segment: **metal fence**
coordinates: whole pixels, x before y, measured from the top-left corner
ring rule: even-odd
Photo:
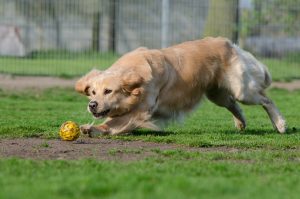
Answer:
[[[102,60],[105,56],[100,59],[98,55],[115,54],[120,55],[140,46],[146,46],[150,48],[159,48],[190,40],[198,39],[208,35],[215,36],[226,36],[258,56],[283,60],[289,63],[293,63],[294,76],[300,77],[299,67],[300,57],[300,0],[165,0],[28,0],[0,0],[0,64],[7,66],[0,66],[0,72],[12,71],[4,69],[11,67],[7,62],[7,56],[17,56],[27,60],[36,57],[47,57],[51,59],[71,59],[82,54],[91,56],[83,56],[84,64],[90,66]],[[49,64],[41,67],[57,67],[54,60],[53,65]],[[1,58],[5,57],[5,62],[1,62]],[[18,72],[23,73],[24,69]]]

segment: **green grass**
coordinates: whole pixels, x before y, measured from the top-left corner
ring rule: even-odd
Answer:
[[[17,159],[10,159],[0,160],[0,198],[101,198],[116,198],[120,199],[141,198],[171,198],[250,198],[297,198],[300,190],[300,175],[299,153],[289,153],[282,151],[272,151],[268,152],[264,151],[247,151],[236,153],[212,152],[202,153],[175,151],[168,151],[155,158],[148,158],[144,160],[126,163],[89,160],[71,161],[37,161]]]
[[[0,198],[109,198],[125,199],[130,198],[249,198],[298,198],[300,190],[300,138],[299,129],[300,91],[294,92],[273,89],[268,92],[286,118],[290,128],[287,134],[281,135],[273,131],[266,113],[259,107],[243,106],[249,126],[243,134],[234,129],[232,118],[229,112],[206,101],[195,112],[188,116],[183,124],[174,123],[166,127],[166,133],[156,133],[143,130],[136,131],[132,135],[112,137],[106,137],[111,139],[142,140],[169,143],[176,143],[188,146],[203,147],[234,147],[239,150],[232,150],[204,152],[196,152],[181,150],[174,150],[162,151],[158,149],[152,150],[158,155],[138,161],[125,162],[111,161],[82,160],[66,161],[59,160],[37,161],[21,159],[0,159]],[[33,137],[57,138],[59,126],[66,120],[72,120],[81,124],[92,122],[90,114],[86,112],[87,99],[71,90],[57,89],[51,89],[41,92],[26,91],[22,93],[0,91],[0,138]],[[141,149],[124,151],[129,153],[143,153]],[[111,149],[109,155],[115,156],[119,149]],[[49,147],[47,140],[40,147]]]
[[[111,53],[98,54],[93,52],[85,53],[74,53],[50,51],[51,52],[40,52],[24,58],[0,57],[0,73],[5,73],[17,75],[41,75],[54,76],[69,77],[80,76],[95,67],[101,69],[105,69],[111,65],[119,57]],[[261,59],[268,67],[272,75],[273,80],[288,81],[296,78],[300,79],[300,66],[299,62],[293,61],[286,59]]]
[[[31,58],[22,58],[4,57],[0,57],[0,73],[5,73],[17,75],[37,75],[54,76],[69,77],[80,76],[84,74],[93,68],[104,69],[108,67],[113,63],[114,63],[118,56],[111,53],[99,54],[71,54],[68,56],[64,55],[60,58],[57,54],[58,53],[52,54],[51,53],[46,55],[42,54],[35,55]]]
[[[262,62],[268,67],[270,72],[272,76],[272,79],[276,81],[289,81],[295,79],[300,79],[300,62],[297,62],[286,59],[281,59],[283,60],[277,59],[262,59]]]
[[[291,148],[300,146],[300,135],[297,133],[300,128],[299,124],[300,96],[300,92],[289,92],[281,90],[272,90],[268,93],[275,102],[285,117],[290,128],[287,135],[281,135],[274,132],[270,121],[264,110],[259,106],[243,106],[244,111],[248,122],[247,130],[242,133],[238,132],[234,127],[231,114],[223,108],[218,107],[205,100],[196,111],[189,115],[183,123],[173,123],[165,128],[166,133],[156,133],[143,130],[134,132],[134,134],[129,136],[121,136],[111,137],[114,139],[141,139],[149,141],[153,141],[169,143],[177,143],[192,146],[227,146],[255,148],[257,147],[282,148]],[[27,91],[23,93],[12,93],[0,92],[1,101],[0,106],[1,111],[0,120],[0,137],[28,137],[41,135],[45,137],[55,138],[59,127],[64,121],[71,120],[75,121],[81,124],[93,122],[92,116],[87,112],[86,108],[88,100],[84,97],[71,90],[55,89],[51,89],[43,92],[37,93]]]

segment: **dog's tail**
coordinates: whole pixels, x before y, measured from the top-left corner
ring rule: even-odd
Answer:
[[[256,80],[258,82],[259,82],[260,87],[264,89],[270,86],[272,82],[272,78],[270,73],[265,65],[259,61],[250,53],[240,48],[236,45],[233,45],[233,47],[239,58],[239,60],[246,68],[246,65],[250,73]]]
[[[265,88],[269,87],[270,86],[272,82],[272,78],[270,73],[265,65],[263,65],[264,67],[265,79],[264,83],[266,84],[264,84]]]

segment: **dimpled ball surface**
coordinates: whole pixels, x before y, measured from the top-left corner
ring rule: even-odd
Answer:
[[[68,141],[72,141],[77,139],[78,138],[80,134],[80,130],[79,125],[72,121],[68,121],[64,123],[63,123],[60,128],[59,134],[62,140]]]

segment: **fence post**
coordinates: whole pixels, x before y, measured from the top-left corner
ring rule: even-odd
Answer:
[[[116,0],[110,0],[109,11],[109,48],[108,46],[109,50],[110,51],[115,53],[116,51],[116,17],[117,19],[116,14],[118,1]]]
[[[93,17],[92,32],[92,50],[95,51],[99,51],[100,49],[99,45],[100,43],[99,39],[100,35],[100,19],[101,15],[100,11],[95,11],[97,12],[93,13]]]
[[[235,20],[236,27],[233,37],[233,41],[237,44],[239,44],[239,40],[240,26],[240,1],[238,0],[236,0],[237,6],[236,5],[236,9],[235,13],[236,11]]]
[[[169,22],[169,0],[162,0],[162,9],[161,26],[161,47],[164,48],[168,46]]]

